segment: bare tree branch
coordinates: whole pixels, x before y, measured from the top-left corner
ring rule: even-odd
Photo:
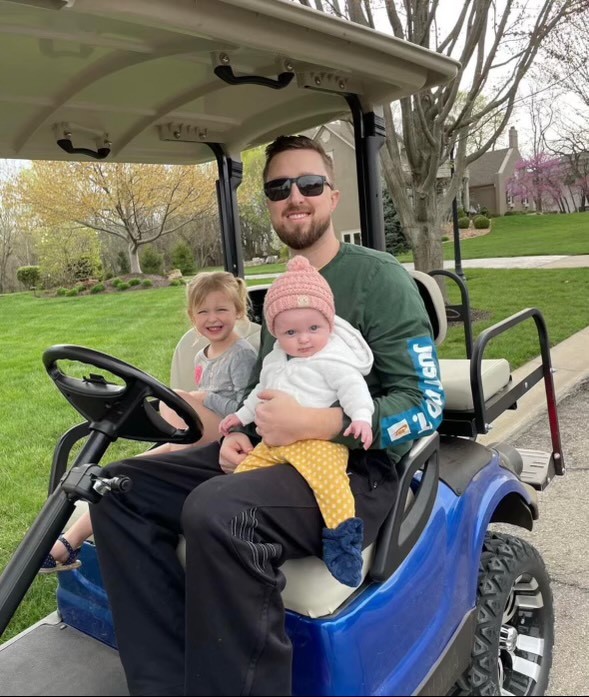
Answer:
[[[589,2],[585,0],[465,0],[457,5],[446,36],[438,36],[439,27],[447,23],[449,0],[373,0],[345,0],[347,17],[366,26],[374,23],[374,10],[384,8],[393,36],[410,40],[426,48],[434,44],[439,52],[459,58],[462,66],[455,81],[399,101],[400,123],[396,130],[390,109],[384,109],[388,135],[382,153],[383,174],[406,234],[411,240],[417,267],[426,270],[442,265],[443,259],[439,226],[449,213],[451,201],[461,186],[466,166],[492,147],[509,123],[522,81],[536,60],[539,48],[555,29],[582,13],[585,18],[589,13]],[[449,176],[447,165],[450,150],[454,151],[454,174]],[[570,37],[589,36],[588,26],[583,33],[571,32]],[[579,71],[587,70],[586,65],[580,65]],[[589,97],[589,79],[586,93]]]

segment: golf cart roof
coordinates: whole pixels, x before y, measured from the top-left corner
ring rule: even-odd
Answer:
[[[214,157],[206,142],[222,143],[229,154],[268,141],[280,133],[294,133],[349,114],[344,95],[357,94],[366,110],[454,78],[459,65],[453,60],[417,46],[284,0],[0,0],[0,107],[2,111],[0,157],[27,159],[89,159],[67,147],[88,149],[111,161],[183,163],[208,161]],[[267,78],[267,84],[230,84],[225,80],[250,76]]]

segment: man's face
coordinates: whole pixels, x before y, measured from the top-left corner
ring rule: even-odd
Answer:
[[[332,190],[326,183],[320,196],[303,196],[294,182],[288,198],[274,202],[267,200],[268,206],[273,227],[281,240],[290,248],[294,250],[307,249],[317,242],[331,226],[331,216],[339,199],[339,192]],[[278,154],[271,161],[266,178],[266,182],[281,178],[292,178],[307,174],[324,175],[331,184],[331,179],[320,155],[312,150],[290,150]]]

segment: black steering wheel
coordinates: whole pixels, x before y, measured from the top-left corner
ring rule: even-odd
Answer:
[[[113,440],[120,438],[152,442],[193,443],[202,437],[202,423],[193,408],[172,390],[150,375],[116,358],[92,349],[74,345],[56,345],[46,350],[43,355],[43,362],[48,373],[67,400],[89,423],[89,429],[103,433]],[[103,375],[90,373],[82,378],[73,377],[64,373],[56,363],[61,360],[77,361],[108,372],[122,380],[126,384],[118,385],[107,381]],[[164,403],[174,411],[188,426],[184,429],[176,429],[160,416],[155,400]]]

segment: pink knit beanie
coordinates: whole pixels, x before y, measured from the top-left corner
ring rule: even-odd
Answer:
[[[268,330],[274,336],[274,323],[278,314],[286,310],[301,308],[310,308],[315,309],[322,313],[328,321],[330,329],[333,328],[335,309],[333,293],[327,282],[305,257],[299,255],[292,258],[287,265],[287,271],[277,279],[267,291],[264,303],[264,313]]]

